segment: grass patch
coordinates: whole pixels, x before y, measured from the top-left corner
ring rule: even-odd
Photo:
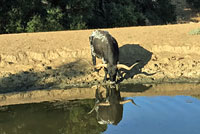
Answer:
[[[189,32],[190,35],[200,35],[200,28],[196,28],[198,29],[194,29]]]

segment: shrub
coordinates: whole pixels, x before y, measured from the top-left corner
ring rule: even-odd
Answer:
[[[199,12],[200,10],[200,0],[186,0],[188,3],[190,5],[194,8],[198,10]]]
[[[31,32],[52,31],[72,29],[71,30],[77,29],[98,28],[105,28],[122,27],[144,25],[152,25],[173,23],[176,21],[175,8],[170,2],[172,0],[32,0],[31,2],[26,0],[0,0],[0,19],[0,33],[10,33]],[[195,2],[199,3],[198,0]]]
[[[27,24],[26,31],[29,32],[34,32],[43,31],[44,27],[43,26],[43,22],[41,21],[41,17],[37,15],[36,15],[31,19],[33,20],[30,20]]]
[[[196,28],[198,29],[194,29],[189,32],[190,35],[200,35],[200,28]]]
[[[143,14],[147,21],[148,20],[152,25],[165,24],[177,22],[176,21],[175,6],[171,4],[171,0],[135,0],[136,9],[141,13]]]

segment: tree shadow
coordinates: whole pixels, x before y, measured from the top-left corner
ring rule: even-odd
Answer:
[[[149,51],[142,47],[138,44],[126,44],[119,48],[119,54],[120,52],[119,58],[119,62],[120,64],[124,64],[128,66],[132,66],[133,64],[138,63],[130,70],[121,69],[119,70],[121,77],[122,78],[118,81],[120,82],[124,80],[125,79],[132,78],[137,74],[143,74],[148,76],[153,75],[156,73],[150,74],[146,72],[142,72],[142,68],[149,62],[152,56],[152,52]]]
[[[19,92],[24,91],[28,91],[46,89],[53,87],[54,88],[61,88],[60,86],[62,85],[59,85],[63,83],[62,88],[66,88],[69,84],[68,82],[74,78],[86,75],[89,71],[90,68],[88,62],[87,64],[85,60],[77,59],[76,61],[65,64],[62,65],[54,69],[50,66],[46,65],[43,65],[44,71],[35,71],[34,68],[27,70],[29,71],[24,71],[14,74],[9,74],[8,76],[0,78],[0,93]]]

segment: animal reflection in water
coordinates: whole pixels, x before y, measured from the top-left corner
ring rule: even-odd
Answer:
[[[97,114],[97,119],[99,124],[111,124],[116,125],[122,120],[123,110],[123,104],[130,102],[136,105],[135,103],[132,99],[124,100],[121,98],[120,94],[120,90],[118,89],[118,85],[110,85],[106,86],[106,96],[107,97],[103,98],[102,92],[99,91],[99,88],[96,89],[96,101],[95,105],[91,111],[90,110],[89,114],[93,112],[95,110]]]

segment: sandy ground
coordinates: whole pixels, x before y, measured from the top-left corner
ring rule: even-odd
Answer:
[[[93,69],[91,59],[89,42],[88,38],[91,34],[93,30],[82,30],[80,31],[68,31],[52,32],[34,33],[14,34],[0,35],[0,93],[38,90],[45,89],[67,89],[75,87],[89,87],[100,84],[102,83],[103,75],[104,74],[103,70],[98,73],[92,71]],[[120,63],[130,66],[136,62],[140,63],[129,71],[124,70],[124,80],[120,83],[153,83],[176,82],[188,82],[199,83],[200,77],[200,35],[193,35],[189,34],[190,31],[195,29],[200,28],[200,23],[192,23],[188,24],[182,24],[158,26],[135,27],[123,28],[105,29],[108,31],[115,37],[119,44],[120,54]],[[98,60],[99,64],[102,60]]]

